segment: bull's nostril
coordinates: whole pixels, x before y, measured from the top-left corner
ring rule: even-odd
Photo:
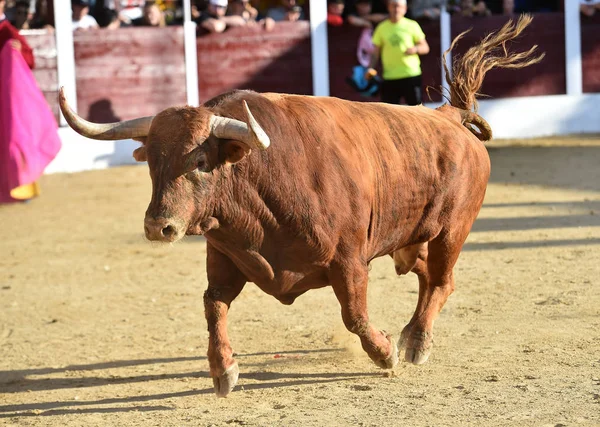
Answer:
[[[148,235],[150,234],[150,230],[149,230],[148,226],[145,225],[144,228],[145,234]]]
[[[175,230],[173,226],[169,225],[169,226],[163,228],[162,231],[161,230],[163,236],[168,238],[175,234]]]

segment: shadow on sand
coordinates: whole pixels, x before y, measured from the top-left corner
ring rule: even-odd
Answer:
[[[95,387],[113,384],[134,383],[163,380],[191,378],[206,378],[206,385],[210,384],[208,371],[202,371],[134,376],[87,377],[83,374],[77,377],[59,378],[45,378],[27,379],[31,375],[47,375],[70,371],[92,371],[126,367],[207,360],[205,357],[179,357],[172,358],[125,360],[83,365],[72,365],[62,368],[46,368],[0,372],[0,377],[18,378],[0,383],[3,393],[17,393],[33,391],[48,391],[57,389]],[[0,406],[0,418],[12,418],[36,416],[50,416],[86,413],[114,413],[134,411],[162,411],[176,409],[166,404],[161,404],[155,401],[163,401],[174,398],[213,394],[213,387],[199,389],[194,387],[190,390],[138,396],[127,396],[88,401],[75,400],[18,404]],[[284,355],[301,355],[339,352],[343,349],[328,349],[285,351],[273,353],[262,352],[236,355],[245,368],[256,366],[260,367],[253,372],[241,373],[240,380],[244,390],[254,390],[340,382],[362,378],[380,377],[381,373],[365,372],[346,373],[329,371],[314,373],[288,373],[263,371],[264,363],[244,363],[243,359],[248,357]],[[137,405],[146,402],[153,402],[153,405]],[[119,405],[114,407],[105,407],[105,405]],[[243,384],[248,380],[252,380],[250,384]]]

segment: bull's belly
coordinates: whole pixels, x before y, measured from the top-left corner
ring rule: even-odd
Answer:
[[[327,270],[323,263],[315,262],[303,262],[284,253],[273,259],[267,260],[261,253],[251,250],[244,249],[225,243],[207,234],[207,238],[214,247],[230,258],[233,262],[249,281],[254,283],[266,293],[273,296],[285,304],[291,304],[296,297],[311,289],[321,288],[328,285]]]
[[[390,255],[397,250],[419,244],[429,242],[438,235],[442,228],[441,224],[438,220],[420,218],[417,224],[401,224],[396,227],[390,227],[389,229],[379,230],[378,236],[383,236],[378,239],[374,239],[370,242],[368,247],[367,258],[370,262],[374,259],[384,256]]]
[[[324,287],[329,284],[327,273],[327,269],[319,266],[310,266],[304,265],[301,271],[279,268],[278,264],[272,265],[265,259],[261,257],[264,271],[260,272],[255,268],[247,268],[249,262],[235,263],[249,280],[254,283],[263,291],[268,294],[273,296],[284,304],[292,304],[297,297],[309,290]],[[255,258],[260,254],[253,253],[250,257]],[[267,273],[267,270],[273,273],[272,276]]]
[[[267,283],[256,283],[257,286],[266,293],[271,295],[284,304],[292,304],[297,297],[309,290],[324,287],[329,285],[326,269],[319,268],[308,274],[285,270],[275,270],[275,276],[273,280]]]

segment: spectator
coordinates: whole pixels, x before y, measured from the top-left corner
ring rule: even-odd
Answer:
[[[11,22],[14,27],[20,30],[23,29],[30,29],[31,25],[30,24],[33,18],[33,14],[29,12],[30,6],[29,1],[25,0],[18,0],[14,6],[13,15],[13,21]]]
[[[455,14],[460,15],[462,8],[461,9],[462,0],[447,0],[445,6],[446,6],[446,10],[449,14],[453,15]]]
[[[486,5],[490,10],[492,14],[500,15],[500,14],[509,16],[514,14],[516,11],[515,4],[515,0],[486,0]]]
[[[183,25],[183,8],[181,0],[178,1],[174,0],[155,0],[156,4],[158,5],[164,16],[165,21],[167,25]]]
[[[358,0],[354,5],[357,10],[353,13],[348,15],[347,19],[349,23],[362,29],[358,42],[356,51],[358,64],[352,67],[352,75],[346,78],[346,82],[362,96],[369,97],[373,97],[379,95],[381,84],[381,78],[378,76],[370,76],[368,72],[371,60],[371,55],[376,47],[372,44],[374,20],[371,15],[371,0]],[[381,15],[385,20],[385,16]]]
[[[281,6],[269,9],[267,13],[267,17],[272,18],[275,22],[284,21],[288,21],[293,22],[304,19],[304,13],[301,7],[297,4],[296,0],[281,0]]]
[[[191,5],[191,17],[193,21],[196,21],[200,16],[201,12],[205,10],[206,8],[205,3],[204,5],[204,0],[192,0]]]
[[[72,9],[72,13],[73,31],[93,29],[100,27],[97,22],[89,13],[89,5],[88,0],[71,0]]]
[[[514,0],[503,0],[502,3],[502,14],[509,16],[514,14],[515,12],[515,4]]]
[[[266,31],[270,31],[274,28],[275,22],[272,18],[259,19],[259,13],[257,9],[252,6],[248,0],[234,0],[228,5],[227,14],[229,16],[239,16],[243,18],[248,26],[252,26],[257,24],[264,27]]]
[[[16,28],[10,24],[5,15],[6,0],[0,0],[0,94],[0,154],[0,203],[26,201],[39,195],[39,188],[37,182],[44,169],[57,154],[61,144],[57,131],[58,126],[50,109],[30,70],[34,67],[34,59],[32,50]]]
[[[228,4],[227,15],[234,16],[240,16],[244,18],[248,22],[256,21],[258,16],[258,10],[252,6],[250,4],[249,0],[233,0]]]
[[[328,25],[337,26],[342,26],[344,22],[343,15],[345,5],[344,0],[327,0],[327,21]]]
[[[29,46],[25,38],[19,34],[18,29],[13,26],[8,20],[5,14],[6,0],[0,0],[0,48],[1,50],[8,41],[12,46],[12,47],[20,52],[30,69],[34,69],[34,58],[32,49]]]
[[[597,11],[600,11],[600,0],[580,0],[580,10],[582,14],[588,17],[592,17]]]
[[[33,18],[29,21],[29,25],[31,29],[40,29],[42,28],[50,32],[54,30],[53,24],[54,22],[53,10],[51,4],[49,7],[48,3],[51,0],[36,0],[35,5],[35,10],[33,14]],[[31,6],[29,11],[32,11]]]
[[[372,13],[372,0],[357,0],[355,3],[355,11],[351,12],[347,15],[347,19],[348,23],[354,26],[366,28],[373,28],[377,24],[387,18],[387,14],[375,13],[377,14]]]
[[[165,16],[163,12],[156,3],[152,2],[145,2],[143,9],[143,13],[141,17],[136,19],[132,20],[131,24],[134,26],[143,26],[162,27],[166,26]]]
[[[368,69],[369,66],[371,55],[374,49],[372,41],[373,31],[373,27],[387,18],[387,14],[383,14],[379,13],[375,14],[372,13],[372,0],[357,0],[354,5],[355,7],[355,12],[348,15],[347,20],[351,25],[363,28],[359,40],[357,48],[357,56],[359,65]]]
[[[410,11],[412,19],[438,19],[440,15],[441,11],[441,0],[412,0],[411,5]]]
[[[105,11],[104,17],[106,24],[103,28],[111,29],[115,29],[123,27],[127,27],[131,25],[121,20],[117,11],[113,9],[109,9]]]
[[[145,0],[115,0],[115,9],[119,12],[119,16],[122,22],[129,24],[134,20],[143,17],[143,7],[145,3]]]
[[[250,6],[257,10],[258,14],[256,18],[258,20],[264,19],[266,17],[266,13],[268,9],[268,7],[264,0],[250,0]]]
[[[465,17],[484,16],[491,16],[491,11],[487,7],[485,1],[479,0],[475,4],[474,0],[461,0],[461,9],[460,14]]]
[[[107,27],[114,28],[122,26],[126,26],[131,24],[131,19],[123,12],[119,13],[121,6],[118,0],[90,0],[90,6],[89,15],[93,16],[100,28],[105,28]],[[120,22],[115,22],[116,18]]]
[[[200,32],[216,33],[220,33],[224,31],[229,27],[237,27],[246,25],[246,21],[240,16],[226,16],[228,4],[228,0],[209,0],[209,2],[206,10],[196,19]]]
[[[421,105],[421,96],[422,76],[419,55],[429,54],[429,47],[424,34],[418,23],[405,17],[407,11],[406,0],[388,0],[389,18],[378,25],[373,34],[373,40],[374,49],[371,55],[370,69],[366,72],[370,76],[376,74],[375,67],[379,61],[380,55],[383,69],[383,79],[381,91],[381,101],[398,105],[403,97],[408,105]]]

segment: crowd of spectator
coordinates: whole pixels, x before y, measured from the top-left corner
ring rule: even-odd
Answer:
[[[71,0],[73,31],[81,31],[97,28],[106,28],[111,29],[123,27],[147,26],[160,27],[171,25],[182,25],[184,17],[182,0]],[[198,25],[198,33],[221,32],[231,27],[248,26],[260,26],[267,30],[273,29],[275,22],[305,20],[308,0],[191,0],[191,17]],[[18,30],[43,28],[50,29],[54,27],[53,0],[7,0],[6,16]]]
[[[307,20],[309,0],[192,0],[192,18],[198,25],[199,34],[225,31],[227,28],[243,26],[260,26],[269,32],[277,22]],[[183,0],[71,0],[73,19],[73,29],[77,31],[95,28],[115,28],[135,26],[154,26],[183,25]],[[473,17],[500,14],[510,15],[525,12],[559,11],[563,9],[562,0],[446,0],[446,7],[451,14]],[[367,28],[372,28],[387,17],[386,0],[327,0],[327,23],[332,26],[350,25]],[[6,16],[17,29],[53,28],[54,21],[52,0],[7,0]],[[416,20],[439,19],[443,0],[408,0],[407,17]],[[591,16],[600,11],[600,0],[580,0],[582,15]]]
[[[495,15],[510,15],[528,12],[532,13],[558,11],[562,10],[562,0],[450,0],[446,1],[440,0],[408,0],[408,5],[406,17],[418,21],[435,20],[439,19],[443,2],[450,14],[471,17]],[[387,17],[386,0],[328,0],[328,4],[342,4],[341,8],[328,7],[328,18],[329,25],[341,25],[345,22],[351,25],[368,28],[372,28]],[[600,0],[580,0],[584,2],[600,2]],[[340,15],[344,18],[342,22],[333,15]],[[338,12],[343,9],[343,14]]]

